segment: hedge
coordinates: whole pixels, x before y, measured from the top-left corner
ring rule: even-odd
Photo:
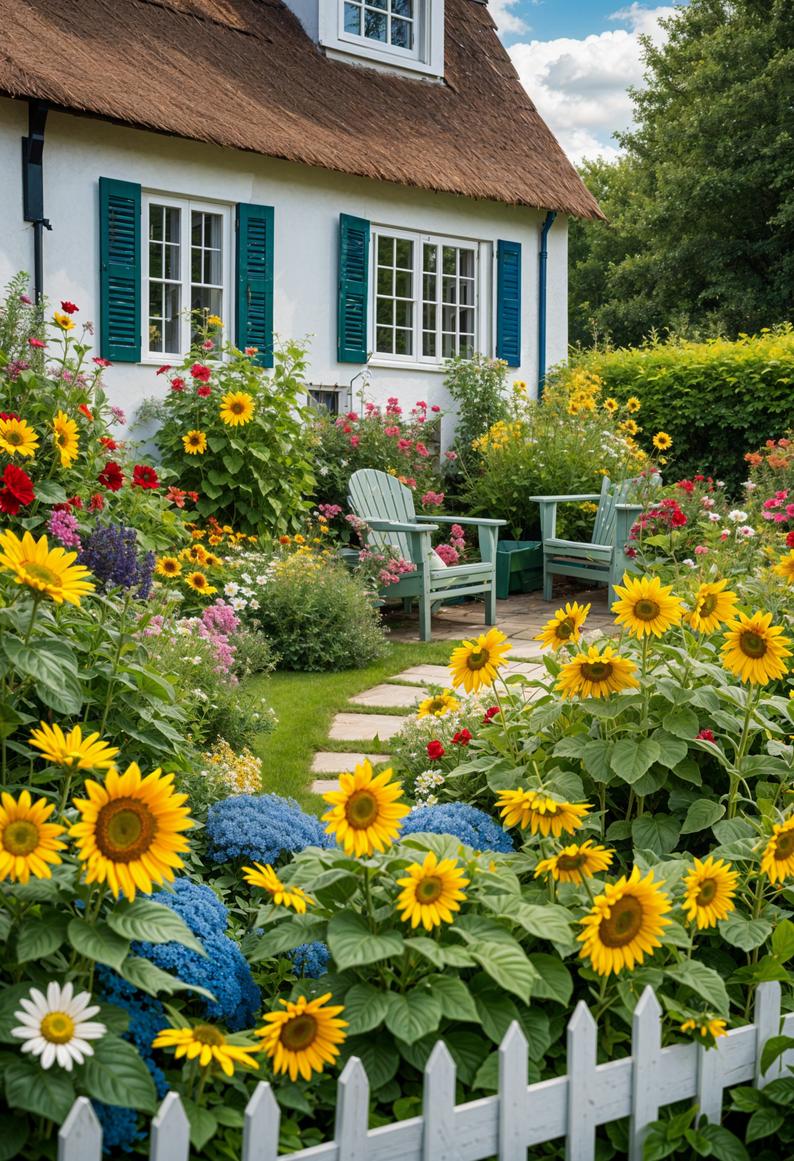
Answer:
[[[735,493],[747,475],[744,453],[782,435],[794,422],[794,327],[787,325],[733,341],[718,339],[702,342],[676,340],[639,347],[577,353],[568,368],[559,368],[554,374],[565,377],[574,366],[583,366],[599,375],[605,381],[601,397],[613,396],[623,403],[632,394],[641,400],[642,410],[638,418],[645,433],[639,439],[646,444],[654,432],[664,429],[674,440],[669,456],[668,479],[704,472],[725,481],[729,490]]]

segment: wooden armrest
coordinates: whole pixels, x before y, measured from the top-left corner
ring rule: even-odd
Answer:
[[[528,497],[531,501],[541,503],[573,502],[596,501],[601,500],[601,493],[597,494],[581,494],[538,496],[536,495]]]
[[[615,511],[625,511],[629,512],[634,511],[643,511],[643,505],[634,503],[619,503],[615,505]]]
[[[390,531],[404,533],[429,533],[437,530],[438,525],[426,524],[407,523],[371,518],[361,518],[373,531]]]
[[[429,521],[436,521],[442,524],[459,524],[463,526],[501,527],[506,525],[507,521],[500,519],[487,519],[472,517],[467,518],[452,516],[422,516],[420,515],[415,518],[424,524]]]

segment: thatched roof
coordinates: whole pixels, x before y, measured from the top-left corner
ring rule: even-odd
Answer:
[[[591,219],[602,214],[522,87],[485,6],[477,0],[446,0],[445,83],[403,77],[327,58],[309,38],[292,12],[279,0],[68,0],[0,0],[0,94],[41,99],[60,109],[178,136],[369,178],[477,198],[557,210]]]

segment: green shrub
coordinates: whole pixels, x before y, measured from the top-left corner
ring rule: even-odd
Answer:
[[[462,467],[468,465],[473,457],[472,443],[486,432],[499,420],[506,417],[507,365],[504,361],[477,354],[470,358],[456,357],[449,361],[445,384],[458,409],[455,437],[455,447]]]
[[[791,423],[794,374],[794,329],[788,325],[753,336],[744,336],[735,342],[719,339],[702,342],[681,341],[655,342],[643,347],[600,350],[577,354],[572,368],[560,368],[553,377],[564,382],[575,367],[587,369],[604,379],[604,393],[623,400],[634,394],[643,402],[639,420],[648,436],[661,428],[673,438],[668,476],[689,476],[700,471],[724,480],[732,493],[747,476],[743,452],[779,435]]]

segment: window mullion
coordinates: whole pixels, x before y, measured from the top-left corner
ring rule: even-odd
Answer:
[[[191,342],[191,318],[190,314],[191,292],[191,253],[192,221],[190,203],[186,202],[180,205],[180,228],[179,232],[180,246],[181,307],[180,318],[181,353],[186,353],[190,350]]]

